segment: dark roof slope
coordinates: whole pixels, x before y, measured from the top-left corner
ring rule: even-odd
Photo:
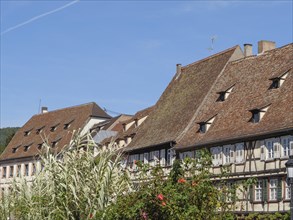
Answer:
[[[227,50],[204,59],[186,66],[182,68],[181,75],[176,75],[172,80],[164,92],[155,106],[153,111],[149,116],[145,123],[140,128],[135,137],[126,150],[131,150],[159,144],[170,141],[174,141],[185,129],[187,125],[192,120],[195,113],[201,104],[215,81],[219,76],[229,60],[237,59],[243,56],[241,49],[237,46],[236,46]]]
[[[87,103],[89,104],[80,105],[48,112],[46,113],[34,115],[23,127],[19,129],[5,150],[0,156],[0,160],[12,159],[17,158],[36,156],[39,152],[38,145],[43,143],[43,138],[49,139],[48,140],[51,145],[52,142],[59,141],[55,148],[59,152],[64,146],[68,144],[72,136],[72,132],[81,128],[82,129],[91,117],[110,118],[96,103]],[[26,152],[25,150],[25,146],[30,146]],[[66,124],[69,124],[68,128],[64,128]],[[55,127],[55,130],[52,128]]]
[[[219,142],[223,140],[233,139],[272,132],[290,128],[293,129],[293,44],[291,44],[280,48],[268,51],[263,54],[242,59],[228,64],[224,72],[213,87],[211,91],[207,96],[188,131],[178,141],[178,148],[195,145],[204,145],[211,142]],[[250,110],[264,107],[270,105],[262,119],[257,123],[249,122],[252,116]],[[272,83],[271,78],[282,75],[288,71],[287,77],[281,87],[277,89],[269,89]],[[215,119],[208,131],[203,134],[198,132],[199,127],[198,122],[207,120],[216,114]],[[218,96],[217,92],[224,90],[235,84],[233,91],[224,102],[216,102]]]

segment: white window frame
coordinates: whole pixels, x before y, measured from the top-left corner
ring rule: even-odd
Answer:
[[[154,151],[154,163],[155,165],[159,165],[160,163],[160,151],[158,150],[156,151]]]
[[[218,166],[222,164],[222,147],[213,147],[212,149],[211,147],[212,161],[214,166]]]
[[[150,153],[146,152],[144,154],[144,162],[143,160],[144,164],[148,164],[149,162],[149,154]]]
[[[232,145],[225,145],[227,146],[223,146],[223,164],[230,164],[234,162],[234,146]]]
[[[278,179],[277,179],[273,178],[275,179],[270,179],[269,184],[269,200],[271,201],[275,201],[277,200],[278,188]]]
[[[262,180],[258,180],[254,188],[254,201],[262,201],[262,195],[263,191],[262,193],[263,188],[263,184]]]
[[[235,161],[236,163],[240,163],[244,162],[244,156],[245,158],[244,152],[245,154],[244,149],[244,143],[237,143],[235,149]]]

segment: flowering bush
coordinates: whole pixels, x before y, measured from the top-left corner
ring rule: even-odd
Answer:
[[[235,194],[235,190],[224,188],[225,184],[221,182],[216,185],[211,180],[212,173],[210,173],[211,163],[211,159],[209,153],[204,151],[200,159],[193,160],[188,158],[183,162],[176,160],[170,173],[167,177],[161,167],[157,166],[151,170],[148,166],[138,163],[140,170],[139,178],[134,182],[137,186],[137,190],[133,192],[118,198],[116,203],[109,206],[106,212],[107,219],[146,219],[151,220],[178,219],[182,220],[187,219],[234,219],[229,210],[235,199],[231,199]],[[231,201],[230,205],[226,202],[228,198]]]

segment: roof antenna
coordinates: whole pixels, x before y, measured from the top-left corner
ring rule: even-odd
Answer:
[[[217,36],[215,35],[211,37],[211,46],[208,48],[206,49],[209,50],[210,52],[214,50],[214,45],[215,41],[217,38]]]
[[[39,99],[38,113],[39,115],[41,111],[41,99]]]

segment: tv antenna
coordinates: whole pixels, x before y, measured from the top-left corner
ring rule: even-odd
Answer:
[[[215,41],[217,38],[217,36],[215,35],[211,37],[211,46],[208,48],[207,48],[210,52],[214,50],[214,45]]]

